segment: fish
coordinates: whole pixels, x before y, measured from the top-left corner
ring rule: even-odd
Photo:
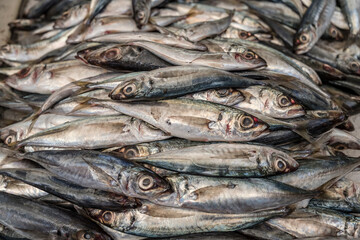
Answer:
[[[0,212],[1,224],[5,226],[26,238],[43,240],[54,239],[61,237],[72,239],[78,239],[92,237],[102,240],[110,240],[109,236],[103,232],[103,230],[91,221],[71,211],[51,205],[4,193],[0,193],[1,205]],[[12,217],[10,218],[6,217],[11,213]]]
[[[198,101],[187,99],[172,99],[168,100],[162,100],[155,102],[139,102],[130,104],[126,103],[107,101],[91,101],[92,104],[111,108],[121,113],[141,119],[171,135],[177,137],[195,141],[247,141],[256,139],[267,134],[268,125],[255,117],[242,111],[204,101]]]
[[[134,19],[138,27],[139,28],[148,23],[150,17],[151,7],[151,0],[132,0],[132,4],[133,14]]]
[[[142,41],[135,42],[129,43],[129,45],[142,47],[146,49],[164,60],[174,65],[195,65],[212,67],[224,70],[230,71],[234,71],[252,69],[261,67],[266,66],[266,62],[254,52],[250,50],[245,48],[241,49],[241,51],[233,53],[219,52],[215,53],[205,53],[196,51],[181,49],[155,43]]]
[[[249,178],[245,179],[239,178],[227,178],[198,176],[194,175],[177,174],[164,177],[172,185],[173,193],[165,193],[150,201],[156,204],[161,205],[179,208],[185,208],[212,213],[232,214],[239,213],[249,213],[280,208],[302,200],[311,198],[318,194],[316,191],[308,191],[293,187],[283,183],[267,179],[259,178]]]
[[[167,98],[180,96],[191,93],[214,88],[235,87],[246,87],[254,85],[260,85],[265,83],[258,80],[257,81],[221,70],[207,67],[187,65],[189,66],[174,66],[151,71],[129,78],[121,83],[111,91],[110,96],[113,100],[132,101]]]
[[[28,6],[29,8],[24,11],[25,16],[28,18],[37,18],[41,16],[44,13],[51,7],[57,3],[57,1],[55,0],[46,0],[44,1],[36,1],[36,3]]]
[[[329,210],[328,209],[314,208],[308,208],[306,209],[299,210],[282,219],[278,218],[271,219],[266,222],[271,226],[277,228],[288,233],[297,238],[310,237],[337,237],[339,236],[359,238],[358,224],[359,218],[352,215]]]
[[[341,179],[332,186],[322,194],[311,200],[308,207],[315,207],[326,208],[338,211],[346,212],[351,213],[360,213],[359,191],[359,187],[358,183],[346,177]],[[354,170],[353,173],[357,173]]]
[[[0,59],[25,63],[27,62],[38,61],[52,55],[56,55],[57,53],[65,50],[66,44],[66,40],[72,33],[72,32],[76,30],[76,27],[67,30],[63,30],[54,36],[48,39],[37,42],[30,45],[10,44],[5,45],[0,47]]]
[[[359,42],[360,24],[360,17],[359,15],[360,11],[358,3],[356,0],[352,0],[348,1],[340,0],[339,3],[345,15],[350,29],[349,42],[347,45],[349,45],[353,42],[355,41]]]
[[[56,29],[63,29],[75,26],[79,24],[84,20],[85,20],[88,15],[90,9],[90,5],[89,3],[85,3],[73,7],[63,13],[60,18],[56,19],[54,25],[53,23],[53,28]]]
[[[43,114],[39,118],[33,126],[29,132],[29,128],[32,122],[26,119],[22,121],[9,125],[5,127],[0,130],[0,138],[5,144],[10,145],[22,140],[32,135],[47,129],[68,122],[81,119],[79,117],[65,116],[53,114]]]
[[[298,54],[303,54],[309,51],[313,47],[329,26],[331,18],[335,10],[336,1],[332,0],[326,1],[321,0],[319,1],[313,1],[311,5],[307,10],[304,15],[301,22],[296,34],[294,37],[294,51]]]
[[[129,42],[145,40],[150,42],[154,42],[176,47],[192,50],[198,50],[202,51],[206,50],[206,47],[200,44],[194,43],[191,42],[182,37],[176,36],[170,33],[143,32],[130,32],[126,33],[118,33],[106,35],[101,36],[90,39],[88,41],[96,42],[123,43],[129,43]]]
[[[139,144],[126,146],[112,152],[114,154],[126,159],[130,159],[146,157],[150,155],[162,152],[166,152],[172,150],[176,150],[192,146],[203,145],[207,143],[202,142],[188,141],[190,140],[175,138],[169,139]]]
[[[202,92],[198,92],[188,96],[188,98],[203,100],[205,100],[230,106],[243,110],[249,110],[258,112],[271,117],[283,119],[294,118],[305,115],[305,111],[302,106],[295,102],[295,100],[274,89],[267,87],[258,85],[254,85],[243,89],[226,89],[210,90]]]
[[[270,179],[288,184],[292,186],[307,190],[314,190],[318,188],[324,184],[332,179],[337,179],[342,177],[353,170],[360,164],[359,159],[355,158],[350,158],[341,156],[343,157],[328,157],[320,159],[297,159],[299,164],[299,168],[294,172],[289,173],[284,175],[271,176]]]
[[[90,216],[105,225],[119,231],[140,236],[156,238],[163,237],[167,237],[183,235],[192,233],[213,232],[227,232],[237,230],[254,225],[267,219],[273,217],[286,214],[287,210],[283,209],[255,213],[241,214],[224,214],[208,213],[192,210],[159,206],[146,202],[143,206],[133,210],[121,212],[113,211],[103,211],[95,209],[89,210]]]
[[[134,208],[140,204],[134,199],[125,196],[89,188],[85,188],[69,182],[60,178],[56,175],[42,169],[0,169],[0,175],[13,178],[42,190],[53,195],[77,205],[88,208],[97,208],[111,210],[115,210],[129,208]]]
[[[89,25],[90,23],[98,13],[99,13],[113,0],[91,0],[90,7],[87,18],[86,23],[86,25]]]
[[[31,146],[40,146],[51,147],[93,149],[115,147],[120,147],[125,145],[170,138],[171,136],[145,122],[138,119],[123,115],[114,115],[110,116],[95,116],[67,122],[39,132],[15,143],[16,147]],[[95,133],[94,128],[99,128]],[[98,131],[102,133],[99,136]]]
[[[82,79],[96,76],[102,74],[109,72],[105,69],[90,65],[87,65],[82,62],[78,60],[70,60],[55,63],[47,64],[42,64],[36,65],[32,67],[28,67],[21,70],[19,72],[8,77],[5,81],[6,84],[13,88],[21,91],[34,93],[45,94],[50,94],[64,86],[72,82]]]
[[[204,145],[192,146],[179,149],[169,150],[165,152],[152,154],[145,157],[132,157],[131,160],[136,162],[149,164],[161,168],[183,173],[209,176],[230,177],[257,177],[289,172],[294,171],[298,168],[298,163],[292,158],[285,153],[272,148],[259,145],[245,144],[237,144],[216,143]]]
[[[159,58],[150,52],[144,49],[137,47],[118,45],[107,45],[106,47],[100,48],[93,51],[86,50],[77,53],[77,57],[87,63],[105,68],[118,70],[135,71],[147,71],[165,67],[172,66],[170,64],[163,60]]]
[[[187,26],[187,27],[183,29],[179,29],[175,31],[171,31],[175,34],[179,36],[185,37],[187,39],[192,42],[198,42],[209,37],[215,36],[220,34],[225,31],[230,26],[232,19],[234,15],[234,11],[231,11],[227,17],[217,20],[213,21],[209,21],[201,23],[197,23],[193,25]]]
[[[36,199],[44,196],[48,195],[48,193],[30,185],[22,182],[23,181],[16,180],[10,177],[2,176],[0,176],[0,192],[24,197]]]
[[[40,151],[30,152],[23,154],[23,158],[30,159],[41,165],[50,172],[71,183],[79,185],[86,188],[101,190],[122,195],[144,199],[152,199],[162,193],[171,192],[169,183],[151,171],[139,165],[117,157],[104,153],[94,151],[76,150],[50,150],[46,151]]]

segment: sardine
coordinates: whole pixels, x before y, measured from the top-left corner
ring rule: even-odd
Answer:
[[[247,141],[256,139],[267,134],[268,125],[257,118],[242,111],[228,107],[204,101],[198,101],[187,99],[172,99],[153,102],[139,102],[130,104],[126,103],[107,101],[91,101],[91,103],[101,106],[108,107],[127,115],[139,118],[173,136],[196,141]]]
[[[73,121],[56,126],[37,133],[17,142],[17,147],[26,146],[41,146],[67,148],[77,148],[90,149],[116,147],[150,141],[159,140],[170,138],[170,136],[159,129],[152,126],[141,120],[126,116],[119,115],[121,116],[97,116]],[[95,127],[99,130],[94,131]]]
[[[110,240],[110,237],[106,234],[93,222],[71,211],[67,210],[51,205],[46,204],[20,197],[4,193],[0,193],[0,198],[2,203],[0,209],[0,219],[1,224],[15,231],[26,238],[44,240],[53,239],[57,239],[61,237],[71,239],[79,239],[93,236],[100,240]],[[11,218],[7,217],[11,214]]]
[[[164,237],[168,237],[188,234],[192,233],[213,232],[226,232],[243,229],[243,228],[254,225],[269,218],[284,215],[287,211],[284,209],[244,214],[226,214],[206,213],[193,210],[158,206],[150,203],[146,203],[141,207],[137,209],[120,212],[108,211],[103,211],[95,209],[88,210],[91,217],[104,224],[114,229],[119,231],[136,235],[155,238]]]
[[[178,150],[170,150],[163,153],[158,153],[150,155],[146,157],[131,157],[132,161],[144,163],[178,172],[209,176],[247,177],[255,177],[264,176],[287,172],[296,170],[298,166],[297,162],[285,153],[269,147],[246,144],[220,144],[210,144],[186,147]]]
[[[323,1],[325,0],[319,0],[317,1],[313,1],[310,7],[308,8],[303,17],[299,28],[294,38],[294,49],[297,54],[303,54],[309,51],[316,43],[327,29],[330,23],[330,20],[335,10],[336,0]]]
[[[129,198],[125,196],[83,187],[77,185],[66,181],[47,171],[42,169],[0,169],[0,175],[10,177],[35,187],[55,196],[66,200],[80,206],[88,208],[95,208],[113,210],[125,208],[135,208],[138,204],[135,199]]]
[[[38,163],[52,173],[57,175],[63,179],[86,188],[101,190],[131,197],[151,200],[162,193],[170,191],[170,187],[166,180],[163,179],[151,171],[141,166],[119,158],[103,153],[91,151],[63,150],[54,150],[52,151],[42,151],[30,152],[23,155],[24,158],[30,159]]]
[[[251,50],[244,48],[240,49],[236,52],[219,52],[205,53],[196,51],[181,49],[155,43],[142,41],[129,43],[127,44],[145,48],[154,54],[168,62],[175,65],[195,65],[212,67],[229,71],[235,71],[258,68],[261,67],[266,66],[266,62],[259,56]]]

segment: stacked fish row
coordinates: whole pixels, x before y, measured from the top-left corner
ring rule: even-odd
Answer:
[[[0,137],[3,143],[0,149],[0,237],[7,239],[82,239],[104,240],[157,238],[176,239],[289,239],[319,237],[360,238],[360,199],[359,160],[360,140],[350,132],[358,131],[359,123],[350,121],[348,117],[360,113],[360,25],[358,0],[336,0],[227,1],[102,0],[25,0],[18,19],[8,24],[13,32],[11,42],[0,49],[1,72],[0,92],[1,120]]]

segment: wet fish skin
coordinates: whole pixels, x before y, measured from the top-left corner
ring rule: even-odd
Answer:
[[[32,239],[47,240],[52,238],[57,239],[61,236],[73,240],[81,238],[86,234],[88,234],[100,240],[110,240],[110,237],[101,230],[96,224],[81,216],[75,213],[55,206],[42,203],[4,193],[0,193],[1,205],[0,211],[1,219],[1,224],[15,231],[24,237]],[[10,212],[12,216],[11,218],[7,217]]]
[[[27,13],[25,13],[26,17],[29,18],[37,18],[41,16],[44,13],[52,6],[58,2],[55,0],[47,0],[39,2],[39,0],[35,5],[31,7]]]
[[[115,100],[130,101],[166,98],[180,96],[191,93],[213,88],[236,87],[247,87],[253,85],[261,85],[267,83],[257,80],[257,81],[244,77],[240,77],[236,75],[219,69],[197,66],[192,66],[179,66],[163,68],[135,76],[134,78],[130,78],[120,84],[110,92],[110,97]]]
[[[0,192],[25,197],[32,199],[35,199],[48,195],[48,193],[30,185],[22,182],[23,181],[16,180],[10,177],[4,176],[0,176]]]
[[[314,1],[305,13],[303,17],[299,28],[294,38],[294,49],[297,54],[303,54],[309,51],[313,47],[323,34],[330,24],[330,20],[335,10],[336,1],[334,0],[326,1],[321,0],[317,1]]]
[[[206,50],[206,47],[200,44],[190,42],[184,38],[167,33],[143,32],[130,32],[126,33],[119,33],[106,35],[93,38],[87,41],[99,42],[120,43],[127,43],[135,41],[144,40],[152,42],[155,42],[181,48],[192,50],[199,50],[201,51]]]
[[[86,3],[85,4],[81,4],[71,8],[62,14],[60,18],[56,19],[56,20],[53,26],[54,29],[62,29],[74,26],[81,23],[87,16],[89,11],[90,5],[91,4]]]
[[[150,17],[151,9],[151,0],[132,0],[132,4],[133,14],[134,19],[138,27],[139,28],[148,23]]]
[[[94,116],[89,118],[85,118],[69,122],[44,130],[17,142],[17,147],[28,146],[40,146],[49,147],[72,148],[76,149],[80,148],[85,149],[93,149],[115,147],[119,147],[125,145],[170,138],[170,136],[162,131],[138,119],[122,115],[111,116]],[[103,134],[100,135],[96,134],[93,130],[96,128]]]
[[[7,85],[18,90],[28,92],[43,94],[50,94],[64,86],[72,82],[82,79],[96,76],[108,72],[107,70],[93,66],[84,64],[84,63],[78,60],[71,60],[48,64],[42,64],[36,65],[32,67],[28,67],[21,70],[17,73],[8,77],[5,81]]]
[[[350,30],[350,35],[349,37],[350,41],[355,41],[353,40],[359,41],[360,25],[360,13],[359,2],[356,0],[351,0],[347,1],[341,0],[339,2],[342,9],[345,14]]]
[[[355,168],[360,165],[359,159],[355,158],[348,158],[343,156],[341,157],[330,157],[319,159],[309,159],[297,160],[299,164],[299,167],[296,172],[292,172],[285,175],[272,176],[268,178],[288,184],[292,186],[308,190],[314,190],[321,186],[332,179],[338,178],[351,171]]]
[[[209,21],[202,23],[198,23],[194,26],[191,26],[187,28],[179,30],[174,33],[177,35],[179,35],[184,37],[192,42],[197,42],[209,37],[218,35],[225,31],[229,26],[231,22],[234,15],[234,11],[228,13],[230,14],[225,18],[213,21]]]
[[[203,92],[199,92],[188,96],[188,98],[203,100],[205,100],[230,106],[243,110],[249,110],[261,113],[271,117],[284,119],[297,117],[305,115],[305,112],[302,106],[298,104],[292,99],[278,91],[264,86],[257,85],[235,90],[230,89],[208,90]]]
[[[206,53],[176,48],[160,44],[142,41],[134,42],[128,44],[131,45],[142,47],[148,50],[159,57],[170,63],[174,65],[195,65],[212,67],[221,69],[229,71],[234,71],[258,68],[266,66],[266,62],[258,55],[253,51],[249,49],[245,48],[240,49],[240,51],[236,52],[220,52]]]
[[[169,237],[194,233],[211,232],[225,232],[237,230],[254,225],[267,219],[279,215],[283,215],[288,211],[284,209],[246,214],[219,214],[199,212],[194,210],[182,209],[159,206],[149,203],[145,203],[141,208],[123,212],[102,211],[95,209],[89,210],[91,217],[104,224],[116,230],[127,233],[147,237]]]
[[[87,188],[97,189],[122,195],[144,199],[149,199],[156,198],[159,194],[170,191],[169,184],[153,172],[141,166],[119,158],[103,153],[93,151],[65,150],[53,150],[51,151],[39,151],[26,153],[24,157],[32,160],[38,163],[52,173],[57,175],[61,178],[78,185]]]
[[[95,18],[95,16],[103,10],[111,1],[112,0],[91,0],[90,9],[88,15],[87,22],[86,20],[86,25],[89,25],[91,21]]]
[[[132,161],[144,163],[182,173],[210,176],[229,177],[258,177],[294,171],[298,168],[298,164],[293,158],[282,152],[269,147],[246,144],[229,144],[217,143],[187,147],[179,149],[171,150],[161,153],[152,154],[146,157],[132,157]]]
[[[275,209],[286,206],[296,202],[314,197],[317,193],[296,188],[289,185],[266,179],[260,178],[249,178],[245,179],[239,178],[230,178],[210,177],[180,174],[167,176],[165,180],[169,181],[174,192],[172,193],[163,194],[157,198],[150,201],[156,204],[180,208],[188,208],[206,212],[228,214],[257,212],[265,210]]]
[[[298,210],[286,217],[281,219],[280,218],[276,218],[266,221],[270,226],[275,227],[292,235],[297,238],[310,237],[333,237],[344,236],[358,238],[359,236],[359,218],[352,215],[334,211],[326,209],[316,208],[305,208],[307,209]]]
[[[108,68],[117,70],[136,71],[148,71],[156,69],[170,66],[170,64],[159,58],[148,51],[144,49],[137,47],[118,45],[108,45],[108,46],[92,51],[85,50],[82,52],[78,52],[77,57],[83,59],[89,64],[99,66],[104,68]]]
[[[157,141],[146,143],[139,144],[135,145],[126,146],[117,150],[113,153],[123,158],[132,160],[131,159],[139,157],[147,157],[147,156],[161,152],[166,152],[170,150],[180,149],[186,147],[206,144],[208,143],[191,141],[184,139],[176,138],[172,138],[170,139]]]
[[[74,204],[87,208],[95,208],[112,210],[116,210],[120,208],[134,208],[139,204],[135,199],[129,198],[125,196],[83,187],[68,182],[45,170],[41,169],[0,169],[0,174],[3,176],[8,176],[40,189],[48,193],[73,203]]]
[[[187,99],[172,99],[170,100],[163,100],[155,102],[137,102],[132,104],[119,102],[105,101],[93,101],[90,103],[100,106],[108,107],[125,114],[136,117],[145,121],[173,136],[196,141],[247,141],[255,139],[268,134],[268,125],[256,118],[242,111],[204,101],[198,101]]]

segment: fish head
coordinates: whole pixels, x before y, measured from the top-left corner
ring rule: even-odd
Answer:
[[[230,52],[230,54],[234,57],[236,61],[243,64],[246,63],[249,67],[250,68],[256,68],[263,67],[267,65],[266,61],[262,58],[256,53],[253,50],[245,48],[240,48],[239,51],[234,52]]]
[[[247,138],[250,140],[256,139],[264,134],[267,134],[268,125],[257,118],[253,116],[243,113],[245,114],[238,114],[234,116],[233,126],[234,128],[235,134],[238,134]]]
[[[117,151],[117,154],[126,159],[129,159],[141,157],[145,157],[150,155],[150,152],[149,147],[145,146],[137,145],[133,145],[135,146],[127,146],[122,148]]]
[[[4,128],[0,130],[0,137],[3,142],[7,145],[9,146],[13,146],[19,139],[18,132],[14,130],[11,128]]]
[[[147,85],[151,85],[151,81],[149,84],[145,84],[145,81],[148,79],[144,76],[140,76],[121,83],[110,92],[109,96],[114,100],[124,100],[144,97],[146,93],[146,89],[148,89]]]
[[[360,75],[360,62],[357,58],[353,57],[346,57],[344,60],[344,61],[346,65],[347,70],[353,74]]]
[[[274,89],[268,88],[262,88],[260,91],[259,95],[262,101],[263,101],[264,109],[278,118],[293,118],[305,115],[305,111],[301,105],[297,103],[296,102],[295,100],[285,95],[281,92]]]
[[[197,99],[204,100],[225,105],[231,106],[243,101],[244,97],[241,93],[241,92],[235,89],[229,88],[225,89],[213,89],[201,92],[196,93],[191,96],[195,99]]]
[[[17,89],[21,89],[22,86],[27,85],[31,85],[35,84],[38,79],[42,76],[46,68],[46,65],[42,65],[44,66],[40,66],[28,67],[24,68],[15,74],[14,74],[10,76],[5,80],[6,84],[12,87]],[[50,77],[52,76],[47,76]]]
[[[93,219],[103,224],[112,227],[110,226],[114,226],[114,224],[116,217],[116,212],[112,211],[96,209],[89,209],[91,208],[87,209],[87,214]]]
[[[20,45],[8,44],[7,44],[0,47],[0,59],[12,59],[16,58],[21,51],[21,49]]]
[[[343,34],[338,28],[331,24],[329,27],[328,32],[331,37],[332,38],[337,41],[341,41],[344,40],[344,36]]]
[[[77,232],[76,232],[72,238],[74,240],[111,240],[111,239],[107,234],[99,232],[92,230],[81,230]]]
[[[169,183],[156,174],[151,171],[139,166],[135,166],[127,171],[122,171],[119,175],[119,180],[124,186],[124,187],[128,193],[124,194],[127,195],[143,199],[150,199],[156,197],[164,192],[168,192],[171,188]]]
[[[294,159],[287,154],[283,152],[276,150],[272,150],[274,151],[270,151],[268,155],[268,159],[271,164],[271,165],[275,172],[281,173],[285,173],[294,171],[299,167],[299,163]]]
[[[89,9],[89,5],[87,4],[83,5],[79,5],[72,8],[62,14],[61,17],[56,20],[54,25],[53,28],[56,29],[63,29],[73,25],[73,23],[77,23],[79,20],[83,20],[87,16]]]
[[[344,131],[337,129],[333,129],[332,131],[327,134],[324,135],[320,140],[322,143],[330,153],[332,155],[346,155],[350,157],[349,152],[351,155],[354,154],[356,155],[359,151],[355,151],[350,152],[346,150],[360,150],[360,139]]]
[[[148,23],[150,17],[150,13],[151,13],[148,8],[148,6],[146,6],[148,1],[138,1],[138,6],[134,10],[134,18],[136,23],[139,28],[144,25]]]
[[[314,40],[316,37],[316,35],[314,27],[310,26],[306,26],[306,27],[299,29],[299,30],[294,37],[294,43],[293,43],[296,54],[302,54],[307,52],[312,48]]]
[[[322,63],[322,69],[326,72],[330,74],[339,78],[344,77],[344,73],[343,73],[339,70],[325,63]]]

